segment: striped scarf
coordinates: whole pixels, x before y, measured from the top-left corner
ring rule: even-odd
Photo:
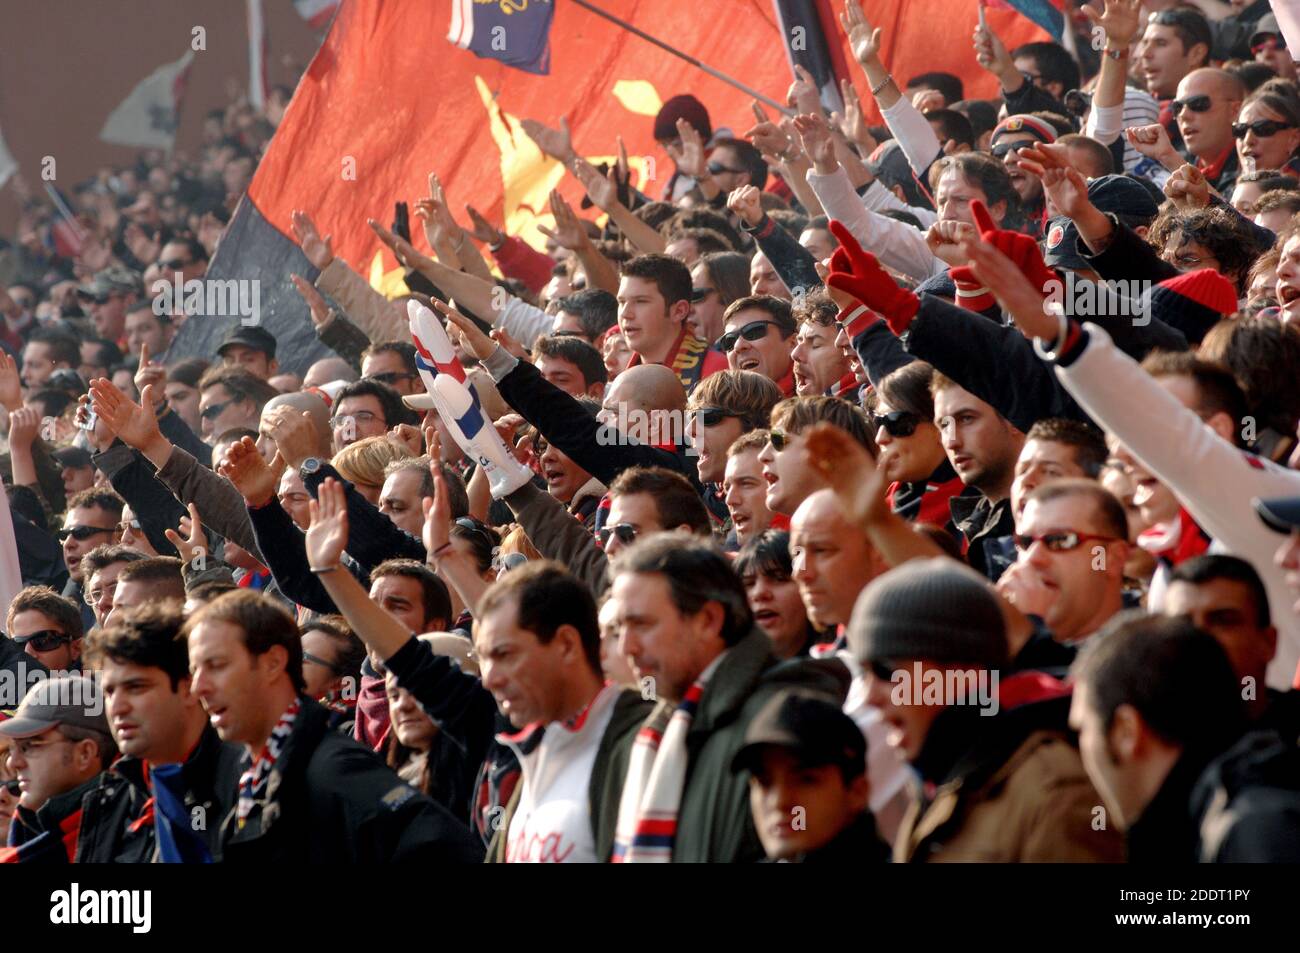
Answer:
[[[724,655],[719,655],[703,672],[674,710],[660,704],[638,733],[630,756],[626,779],[619,807],[612,863],[671,863],[688,762],[687,736],[706,685]]]
[[[259,755],[241,775],[239,783],[239,795],[237,805],[237,826],[242,829],[260,797],[264,792],[272,770],[284,747],[300,709],[300,700],[296,697],[280,717]]]

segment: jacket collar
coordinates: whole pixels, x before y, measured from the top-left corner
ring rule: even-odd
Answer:
[[[998,527],[1002,520],[1010,517],[1010,501],[1009,497],[992,504],[983,493],[968,486],[967,490],[950,499],[950,508],[954,523],[968,540],[972,540],[988,533]]]
[[[1190,809],[1191,792],[1209,760],[1206,756],[1185,752],[1175,764],[1156,795],[1129,829],[1127,835],[1129,862],[1195,862],[1197,858],[1197,826]]]
[[[751,695],[761,676],[773,663],[771,640],[755,625],[741,640],[727,650],[701,697],[699,708],[691,724],[689,735],[713,731],[732,720]]]

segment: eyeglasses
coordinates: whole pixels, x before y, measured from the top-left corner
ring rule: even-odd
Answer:
[[[1175,117],[1180,115],[1184,107],[1195,113],[1205,113],[1213,106],[1212,98],[1206,94],[1200,94],[1181,99],[1176,99],[1170,102],[1172,113]]]
[[[1285,39],[1279,35],[1270,35],[1259,43],[1251,45],[1250,49],[1252,56],[1257,56],[1259,53],[1270,50],[1287,50]]]
[[[906,411],[895,411],[883,415],[869,414],[869,419],[873,430],[878,430],[883,427],[891,437],[902,438],[913,435],[921,421],[919,415]]]
[[[499,577],[527,563],[529,558],[522,553],[515,552],[498,555],[493,561],[493,568]]]
[[[711,288],[692,288],[690,296],[690,302],[695,303],[702,302],[710,296],[717,293],[717,289]]]
[[[377,415],[369,411],[362,410],[350,414],[338,415],[331,418],[331,426],[335,429],[345,426],[347,421],[351,420],[358,424],[367,424],[377,419]]]
[[[1270,137],[1286,129],[1295,128],[1295,124],[1273,120],[1257,120],[1250,123],[1232,123],[1231,128],[1234,138],[1243,139],[1248,131],[1254,133],[1257,138],[1265,138]]]
[[[727,167],[717,160],[712,160],[707,163],[706,168],[710,175],[718,175],[724,173],[740,174],[749,171],[745,169],[735,169]]]
[[[768,435],[769,442],[775,451],[780,452],[784,451],[789,445],[793,435],[789,435],[782,430],[777,428],[770,428]]]
[[[118,527],[73,526],[60,529],[57,533],[59,540],[64,541],[70,537],[83,542],[101,533],[118,533]]]
[[[498,545],[485,526],[473,519],[468,517],[462,517],[454,520],[454,525],[464,530],[468,533],[479,537],[490,547],[494,548]]]
[[[125,533],[128,529],[137,532],[141,532],[141,524],[139,519],[133,519],[131,520],[123,521],[119,523],[117,529],[118,533]]]
[[[884,682],[892,682],[894,673],[901,668],[896,664],[887,660],[874,660],[869,663],[868,667],[874,679]]]
[[[414,379],[418,375],[408,372],[383,372],[369,375],[366,379],[372,380],[392,386],[394,386],[400,381]]]
[[[227,407],[236,402],[233,398],[225,402],[211,405],[200,412],[200,417],[205,420],[212,421],[216,420],[225,410]]]
[[[337,673],[342,675],[342,670],[336,665],[310,653],[304,651],[302,655],[303,661],[307,663],[319,665]]]
[[[1013,539],[1017,549],[1021,551],[1028,551],[1035,542],[1040,542],[1051,552],[1070,552],[1086,541],[1119,541],[1118,537],[1066,531],[1061,531],[1038,535],[1014,534]]]
[[[63,644],[70,643],[73,639],[62,631],[50,629],[23,636],[12,636],[12,642],[21,647],[31,643],[37,651],[45,652],[54,650]]]
[[[159,261],[159,265],[166,270],[181,270],[193,262],[179,259],[170,259],[172,260]]]
[[[12,797],[18,797],[21,793],[21,782],[17,779],[0,781],[0,790],[2,790]]]
[[[1034,144],[1034,140],[1021,140],[1012,142],[1000,142],[990,148],[991,155],[1000,160],[1005,158],[1007,154],[1017,149],[1030,147]]]
[[[775,322],[768,320],[758,320],[749,323],[736,330],[725,333],[718,339],[718,347],[724,353],[731,353],[741,337],[751,342],[760,340],[767,335],[767,326],[777,326]]]
[[[599,539],[602,547],[607,546],[612,535],[625,545],[630,545],[636,539],[637,531],[633,524],[623,523],[602,527],[599,531]]]
[[[724,419],[740,417],[740,415],[719,407],[708,406],[695,409],[691,412],[703,427],[713,427],[719,425]]]

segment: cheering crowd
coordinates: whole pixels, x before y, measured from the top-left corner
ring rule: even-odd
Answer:
[[[329,356],[297,375],[281,368],[275,335],[256,323],[233,326],[210,361],[167,354],[185,308],[158,308],[154,282],[202,278],[292,92],[278,88],[260,113],[241,101],[208,116],[197,158],[148,152],[71,190],[85,238],[69,251],[55,210],[17,187],[22,224],[0,248],[0,402],[7,414],[1,466],[23,586],[0,617],[0,836],[3,862],[577,862],[1300,861],[1300,456],[1300,84],[1266,1],[1199,6],[1120,0],[1083,8],[1077,42],[1008,48],[983,24],[972,37],[972,60],[998,80],[998,99],[966,99],[955,75],[892,76],[867,12],[848,0],[838,18],[884,125],[870,125],[852,84],[829,112],[810,74],[797,66],[786,115],[715,116],[692,94],[668,98],[653,123],[668,181],[636,181],[626,156],[599,169],[584,158],[614,145],[575,141],[564,121],[525,120],[525,131],[586,193],[587,217],[553,191],[544,236],[509,235],[437,179],[392,220],[380,196],[369,224],[403,267],[409,294],[386,299],[331,248],[330,224],[296,211],[293,234],[317,276],[292,276]]]

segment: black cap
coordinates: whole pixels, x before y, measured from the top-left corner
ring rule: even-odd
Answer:
[[[226,335],[217,351],[219,356],[231,345],[242,345],[263,352],[271,359],[275,358],[277,342],[274,336],[260,326],[240,324],[232,328]]]
[[[85,449],[74,446],[67,446],[56,450],[50,455],[64,468],[71,468],[76,469],[92,466],[91,454]]]
[[[1093,178],[1088,185],[1088,197],[1092,204],[1102,213],[1115,213],[1121,222],[1132,226],[1149,224],[1158,212],[1158,205],[1147,188],[1131,176],[1113,174]],[[1043,259],[1049,267],[1071,270],[1091,270],[1095,266],[1080,254],[1077,248],[1078,231],[1073,221],[1064,215],[1048,220]]]
[[[1287,534],[1300,529],[1300,497],[1277,497],[1266,499],[1255,498],[1252,502],[1254,509],[1264,523],[1271,529],[1278,533]]]
[[[843,712],[839,702],[827,695],[804,689],[788,689],[777,694],[761,708],[749,725],[744,738],[744,745],[732,759],[732,772],[751,770],[756,766],[762,748],[771,745],[788,749],[807,766],[836,765],[857,773],[865,772],[866,740],[858,726]]]

